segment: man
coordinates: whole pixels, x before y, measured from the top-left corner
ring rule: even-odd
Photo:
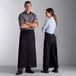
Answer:
[[[18,70],[16,74],[17,75],[19,75],[23,73],[23,68],[26,68],[26,71],[24,72],[30,73],[34,73],[31,69],[31,67],[36,67],[36,56],[35,43],[34,28],[36,28],[38,26],[38,22],[36,14],[35,15],[32,11],[31,13],[31,9],[32,5],[30,1],[26,1],[24,5],[25,9],[25,11],[21,13],[20,12],[19,19],[20,33],[20,37],[19,48],[18,63]]]

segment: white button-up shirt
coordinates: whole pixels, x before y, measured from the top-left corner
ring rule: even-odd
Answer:
[[[49,17],[51,18],[47,19],[43,28],[43,32],[46,32],[50,34],[54,34],[55,33],[56,23],[54,19],[54,17]]]

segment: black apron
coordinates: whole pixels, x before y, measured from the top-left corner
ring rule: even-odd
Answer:
[[[43,69],[46,70],[50,67],[58,68],[58,63],[57,50],[57,45],[56,38],[55,34],[51,34],[45,33],[44,46],[43,60]]]
[[[18,68],[22,68],[26,67],[24,68],[29,67],[36,67],[36,55],[35,44],[35,40],[34,29],[29,30],[27,29],[28,30],[25,29],[23,30],[21,30],[20,33],[19,48],[18,61]]]

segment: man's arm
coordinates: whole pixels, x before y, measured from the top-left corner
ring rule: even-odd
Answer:
[[[21,13],[18,18],[19,22],[19,27],[22,28],[29,28],[29,27],[26,23],[25,25],[25,21]]]
[[[36,28],[38,26],[38,22],[34,21],[35,22],[30,23],[32,22],[26,22],[21,25],[21,28],[27,28],[32,27]]]
[[[25,24],[26,24],[30,27],[36,28],[38,25],[38,23],[36,19],[35,21],[31,22],[25,22]]]
[[[29,28],[31,26],[26,25],[28,24],[23,23],[20,28]]]

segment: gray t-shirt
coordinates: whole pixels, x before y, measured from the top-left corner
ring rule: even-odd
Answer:
[[[35,14],[32,12],[31,11],[28,15],[25,11],[21,13],[20,13],[18,18],[19,20],[19,25],[20,27],[23,23],[28,22],[34,22],[32,21],[38,20],[36,14]],[[28,28],[20,28],[23,29],[35,29],[32,27]]]

